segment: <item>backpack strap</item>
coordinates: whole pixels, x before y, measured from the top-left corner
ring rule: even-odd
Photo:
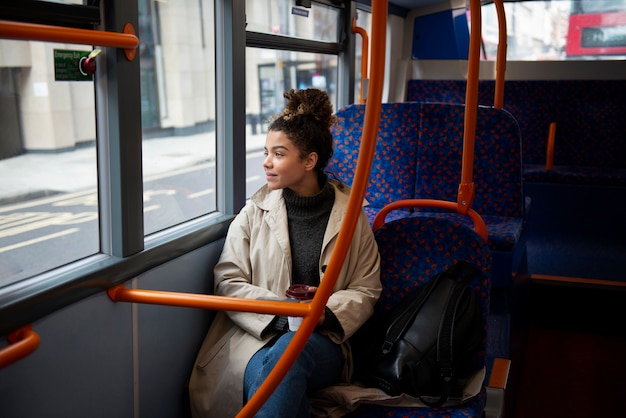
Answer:
[[[417,314],[425,302],[433,292],[437,283],[445,277],[447,273],[443,272],[432,277],[424,286],[422,290],[411,295],[405,299],[395,308],[394,312],[401,312],[392,321],[388,327],[384,342],[382,346],[382,353],[386,354],[391,351],[394,345],[406,332],[407,328],[411,326]]]
[[[439,399],[433,402],[421,399],[425,404],[431,407],[438,407],[444,404],[450,396],[454,371],[453,344],[453,330],[460,301],[465,293],[472,290],[467,286],[479,274],[479,270],[471,263],[464,261],[459,261],[443,275],[455,281],[455,285],[450,292],[446,301],[446,307],[440,323],[437,341],[437,359],[440,369],[440,375],[442,386],[442,390]]]

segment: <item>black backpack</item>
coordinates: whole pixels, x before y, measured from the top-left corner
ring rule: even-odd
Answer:
[[[479,301],[469,283],[481,273],[470,262],[460,261],[449,270],[436,275],[403,300],[385,316],[373,316],[353,337],[352,344],[354,355],[356,379],[367,386],[379,388],[393,396],[404,393],[418,398],[431,407],[441,406],[450,398],[460,398],[465,380],[484,366],[477,361],[484,334],[482,315]]]

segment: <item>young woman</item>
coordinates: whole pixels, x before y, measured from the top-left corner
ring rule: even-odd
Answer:
[[[333,151],[333,140],[330,128],[335,119],[327,93],[316,89],[286,92],[287,105],[284,111],[273,118],[266,138],[264,167],[268,183],[255,193],[230,226],[221,257],[214,270],[216,295],[246,298],[283,298],[288,287],[293,284],[319,285],[336,242],[349,197],[349,187],[325,176],[324,169]],[[316,328],[296,362],[276,390],[258,413],[256,417],[309,417],[311,408],[306,394],[347,379],[351,363],[348,339],[370,316],[381,291],[378,249],[365,214],[361,213],[350,248],[329,300]],[[218,312],[201,348],[190,381],[191,404],[194,417],[234,417],[261,385],[294,335],[285,317],[243,312]]]

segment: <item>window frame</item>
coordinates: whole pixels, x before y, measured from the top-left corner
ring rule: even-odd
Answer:
[[[62,25],[68,27],[84,29],[91,29],[101,23],[100,14],[100,10],[98,4],[99,0],[89,0],[87,5],[71,4],[67,4],[36,0],[4,0],[0,6],[0,14],[3,20],[8,20],[28,23],[52,25]]]
[[[97,151],[100,236],[100,253],[7,285],[0,288],[0,333],[4,334],[26,325],[82,299],[97,294],[184,254],[223,238],[235,212],[242,206],[245,193],[245,176],[233,170],[237,165],[235,157],[245,159],[244,128],[240,134],[232,114],[238,105],[245,109],[245,100],[234,99],[233,87],[238,81],[234,68],[243,68],[245,11],[228,1],[216,1],[217,77],[227,81],[217,84],[217,127],[218,203],[217,211],[144,237],[142,154],[141,98],[138,60],[127,61],[122,50],[107,49],[106,60],[94,82],[96,91]],[[104,3],[98,10],[98,15],[102,14],[104,25],[88,28],[116,32],[128,22],[138,28],[138,3],[121,0],[113,0]],[[55,22],[56,26],[78,27],[70,22]],[[21,12],[27,17],[29,3],[24,2]],[[52,8],[62,10],[65,5],[49,3]],[[92,6],[75,6],[80,10]],[[237,41],[237,26],[240,34]]]
[[[194,250],[223,239],[233,218],[246,203],[246,172],[234,168],[244,166],[246,155],[246,100],[239,87],[245,84],[245,46],[268,47],[267,41],[276,47],[307,52],[334,53],[338,58],[338,81],[337,92],[338,106],[353,103],[354,93],[353,70],[354,44],[348,41],[352,17],[356,12],[356,3],[350,2],[350,8],[342,12],[341,42],[332,43],[303,40],[295,42],[293,38],[245,32],[245,2],[226,0],[215,2],[216,76],[216,141],[217,211],[144,237],[140,74],[138,61],[127,61],[122,50],[108,49],[104,55],[106,60],[94,82],[96,92],[97,150],[100,239],[100,253],[7,285],[0,288],[0,332],[4,334],[31,323],[71,304],[125,282],[149,270]],[[96,7],[103,22],[87,25],[92,29],[118,32],[127,22],[138,28],[138,3],[124,0],[111,0],[96,6],[76,6],[90,15]],[[22,2],[21,13],[28,16],[30,2]],[[61,9],[64,5],[50,3],[51,7]],[[77,27],[75,23],[62,22],[67,27]]]
[[[338,68],[337,81],[337,106],[342,107],[354,102],[354,82],[353,77],[354,71],[355,43],[348,40],[354,36],[348,33],[351,29],[352,19],[356,14],[357,8],[356,2],[343,3],[321,0],[312,0],[313,3],[335,8],[339,10],[340,19],[339,38],[336,42],[328,42],[298,38],[284,35],[264,33],[246,30],[246,47],[273,49],[277,50],[336,55]]]

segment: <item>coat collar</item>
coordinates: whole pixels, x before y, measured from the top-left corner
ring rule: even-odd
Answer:
[[[265,185],[250,197],[252,201],[259,209],[266,212],[265,218],[272,230],[282,230],[283,234],[288,234],[286,228],[286,223],[281,220],[286,219],[286,209],[285,202],[282,196],[282,189],[278,190],[269,190]],[[337,180],[328,178],[335,191],[335,203],[332,208],[324,239],[324,246],[334,237],[339,233],[349,198],[351,188]],[[363,200],[363,206],[368,205],[367,201]],[[289,242],[285,242],[284,245],[287,246]]]
[[[282,195],[282,189],[276,190],[271,190],[265,185],[252,195],[251,200],[261,209],[265,211],[272,212],[284,208],[284,201]],[[350,191],[350,187],[334,179],[328,179],[328,180],[335,190],[335,200],[338,200],[345,205],[349,197]]]

